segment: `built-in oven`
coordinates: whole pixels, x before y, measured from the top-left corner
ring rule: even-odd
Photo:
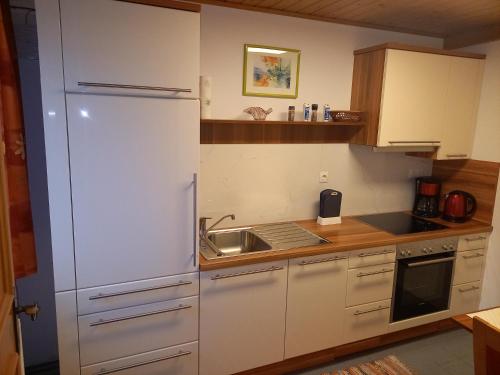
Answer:
[[[434,240],[415,242],[398,246],[396,271],[391,316],[391,321],[394,322],[447,310],[449,307],[456,248],[458,243],[458,238],[447,238]]]

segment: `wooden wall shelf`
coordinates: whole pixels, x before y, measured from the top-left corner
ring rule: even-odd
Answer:
[[[365,125],[361,122],[350,122],[346,121],[338,122],[313,122],[297,121],[293,122],[283,121],[232,120],[206,119],[201,120],[201,144],[266,144],[305,143],[348,143],[351,138]]]

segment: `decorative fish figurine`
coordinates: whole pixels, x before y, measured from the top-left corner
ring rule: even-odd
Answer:
[[[249,114],[252,115],[253,119],[256,120],[265,120],[268,114],[272,113],[272,108],[267,109],[269,110],[264,110],[263,108],[259,107],[251,107],[244,109],[244,112]]]

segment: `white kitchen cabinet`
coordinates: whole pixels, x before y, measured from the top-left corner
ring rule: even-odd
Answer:
[[[396,256],[396,245],[391,245],[387,246],[377,247],[365,249],[356,250],[349,253],[349,268],[355,268],[376,265],[388,263],[394,263]]]
[[[437,159],[467,159],[471,157],[480,93],[484,60],[449,56],[450,70],[449,79],[447,87],[446,104],[443,109],[445,112],[445,119],[441,126],[442,132],[440,137],[441,143],[437,153]]]
[[[344,314],[344,331],[343,342],[348,343],[384,334],[388,332],[390,315],[391,300],[386,300],[373,303],[365,304],[346,308]]]
[[[392,298],[395,264],[393,263],[380,265],[358,268],[348,270],[347,290],[346,299],[346,306],[353,306]]]
[[[133,94],[140,93],[197,98],[199,85],[200,13],[112,0],[61,0],[61,19],[65,85],[66,91],[120,93],[126,92]],[[147,86],[152,89],[111,88],[82,86],[82,82],[102,84]],[[179,91],[174,89],[189,90],[191,91]],[[161,88],[174,90],[166,91]]]
[[[484,259],[485,259],[485,252],[482,248],[477,250],[473,250],[460,252],[457,253],[454,271],[453,285],[461,284],[480,280],[482,279]]]
[[[287,277],[287,261],[274,262],[201,272],[200,281],[200,375],[227,375],[272,363],[282,361],[284,356],[285,320]]]
[[[452,286],[450,310],[451,310],[453,316],[476,311],[479,310],[479,306],[481,294],[481,281],[477,281],[469,283]]]
[[[408,51],[388,49],[386,55],[380,113],[380,122],[378,138],[378,146],[398,146],[426,144],[430,145],[441,140],[443,122],[446,120],[444,109],[448,92],[449,56]]]
[[[285,358],[289,358],[329,348],[342,344],[343,318],[345,306],[344,302],[345,298],[347,277],[347,255],[341,253],[293,259],[289,261],[286,323]]]
[[[488,239],[488,233],[481,233],[479,234],[474,234],[461,236],[459,237],[458,252],[463,251],[472,250],[483,249],[487,247]]]
[[[80,316],[78,318],[80,349],[80,358],[82,366],[137,354],[183,343],[197,341],[198,337],[198,297],[194,296],[170,301],[148,304],[98,313]]]
[[[85,288],[197,271],[196,217],[194,211],[196,190],[193,178],[199,167],[199,101],[153,98],[67,94],[68,132],[71,173],[77,288]]]
[[[87,366],[81,368],[81,375],[94,375],[102,373],[125,375],[198,375],[198,342],[193,342],[176,346],[166,348],[144,353]]]

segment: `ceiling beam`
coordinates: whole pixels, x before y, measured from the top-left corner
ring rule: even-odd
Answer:
[[[203,4],[226,7],[236,9],[253,11],[272,14],[307,19],[353,26],[375,29],[418,35],[437,38],[444,38],[444,35],[433,32],[428,32],[402,27],[384,25],[366,22],[346,20],[333,17],[327,17],[314,14],[307,14],[277,9],[249,5],[242,3],[234,3],[229,1],[219,0],[190,0],[190,1]]]
[[[444,39],[444,49],[455,49],[487,42],[495,41],[500,39],[500,24],[492,25],[481,27],[471,30],[449,36]]]

